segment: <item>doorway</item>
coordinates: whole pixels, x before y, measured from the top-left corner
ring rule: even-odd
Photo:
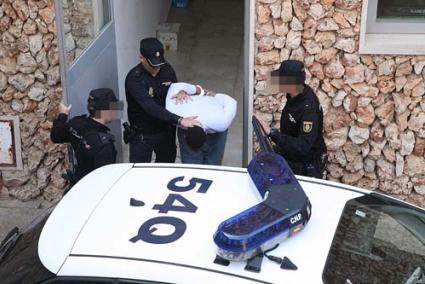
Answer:
[[[238,109],[237,114],[229,130],[223,164],[227,166],[243,166],[243,134],[244,124],[243,119],[244,105],[243,101],[244,83],[244,0],[192,0],[188,8],[176,8],[172,7],[168,16],[167,23],[181,23],[179,34],[177,51],[166,51],[167,59],[175,69],[179,81],[198,84],[207,89],[220,93],[225,93],[238,101]]]
[[[90,40],[80,42],[88,44],[77,53],[71,64],[69,58],[69,45],[67,18],[62,7],[56,11],[61,53],[62,84],[65,98],[75,106],[73,115],[84,113],[88,91],[93,88],[110,87],[118,93],[121,100],[125,101],[124,79],[128,71],[138,63],[140,38],[155,36],[158,24],[165,21],[181,23],[179,39],[179,47],[177,51],[166,51],[166,57],[176,70],[179,80],[199,84],[208,89],[228,94],[238,100],[238,112],[229,131],[223,165],[230,166],[245,166],[252,155],[252,131],[251,122],[253,94],[254,36],[255,0],[192,0],[188,8],[171,8],[171,0],[128,0],[124,1],[108,0],[84,0],[77,3],[98,3],[89,9],[99,14],[100,21],[93,23],[98,31]],[[121,126],[118,120],[113,126],[113,132],[117,139],[117,145],[120,150],[118,161],[128,161],[128,147],[121,142]],[[64,1],[56,0],[56,3],[75,3],[69,0]],[[127,120],[125,110],[121,123]]]

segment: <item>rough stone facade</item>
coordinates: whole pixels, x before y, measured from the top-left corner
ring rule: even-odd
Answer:
[[[17,198],[23,200],[27,200],[41,197],[50,200],[59,197],[65,185],[64,179],[60,176],[65,170],[67,163],[66,147],[62,145],[54,145],[50,140],[50,131],[57,107],[62,95],[60,84],[60,73],[53,0],[2,0],[0,6],[0,115],[11,115],[20,117],[20,127],[22,142],[23,171],[2,171],[2,178],[0,178],[0,198]]]
[[[256,0],[256,29],[255,86],[254,109],[275,126],[279,125],[280,114],[286,99],[282,94],[270,94],[265,91],[265,77],[267,72],[278,67],[281,61],[287,59],[297,59],[305,62],[308,83],[316,92],[324,109],[324,131],[329,154],[328,179],[373,190],[378,190],[410,201],[425,206],[425,82],[425,56],[404,56],[360,55],[358,51],[362,0]]]

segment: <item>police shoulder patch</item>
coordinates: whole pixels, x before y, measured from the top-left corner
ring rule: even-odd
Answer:
[[[310,133],[312,130],[313,126],[313,122],[311,121],[304,121],[303,124],[303,131],[306,133]]]

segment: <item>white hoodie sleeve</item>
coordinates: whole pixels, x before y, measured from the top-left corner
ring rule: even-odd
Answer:
[[[216,94],[214,98],[219,102],[223,109],[223,111],[221,114],[217,114],[216,119],[210,122],[209,128],[215,132],[222,132],[227,130],[230,126],[233,120],[236,115],[237,109],[237,101],[231,97],[227,95],[223,94]]]
[[[172,97],[181,91],[185,91],[186,92],[190,95],[192,95],[196,93],[196,86],[188,83],[175,83],[171,84],[167,93],[166,102],[166,109],[175,114],[174,109],[175,111],[176,101]]]

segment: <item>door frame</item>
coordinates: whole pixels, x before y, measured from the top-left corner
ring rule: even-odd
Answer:
[[[67,81],[68,72],[67,68],[68,64],[67,55],[65,49],[65,35],[63,23],[64,18],[61,0],[54,0],[55,16],[55,21],[57,33],[58,49],[59,53],[60,71],[61,82],[62,92],[62,99],[65,104],[68,104],[69,99],[68,98],[67,84],[68,80]]]
[[[254,84],[254,70],[255,48],[255,24],[256,20],[255,13],[256,0],[245,0],[244,41],[244,95],[243,108],[244,108],[243,117],[243,167],[247,166],[253,155],[253,128],[251,123],[253,112]]]

